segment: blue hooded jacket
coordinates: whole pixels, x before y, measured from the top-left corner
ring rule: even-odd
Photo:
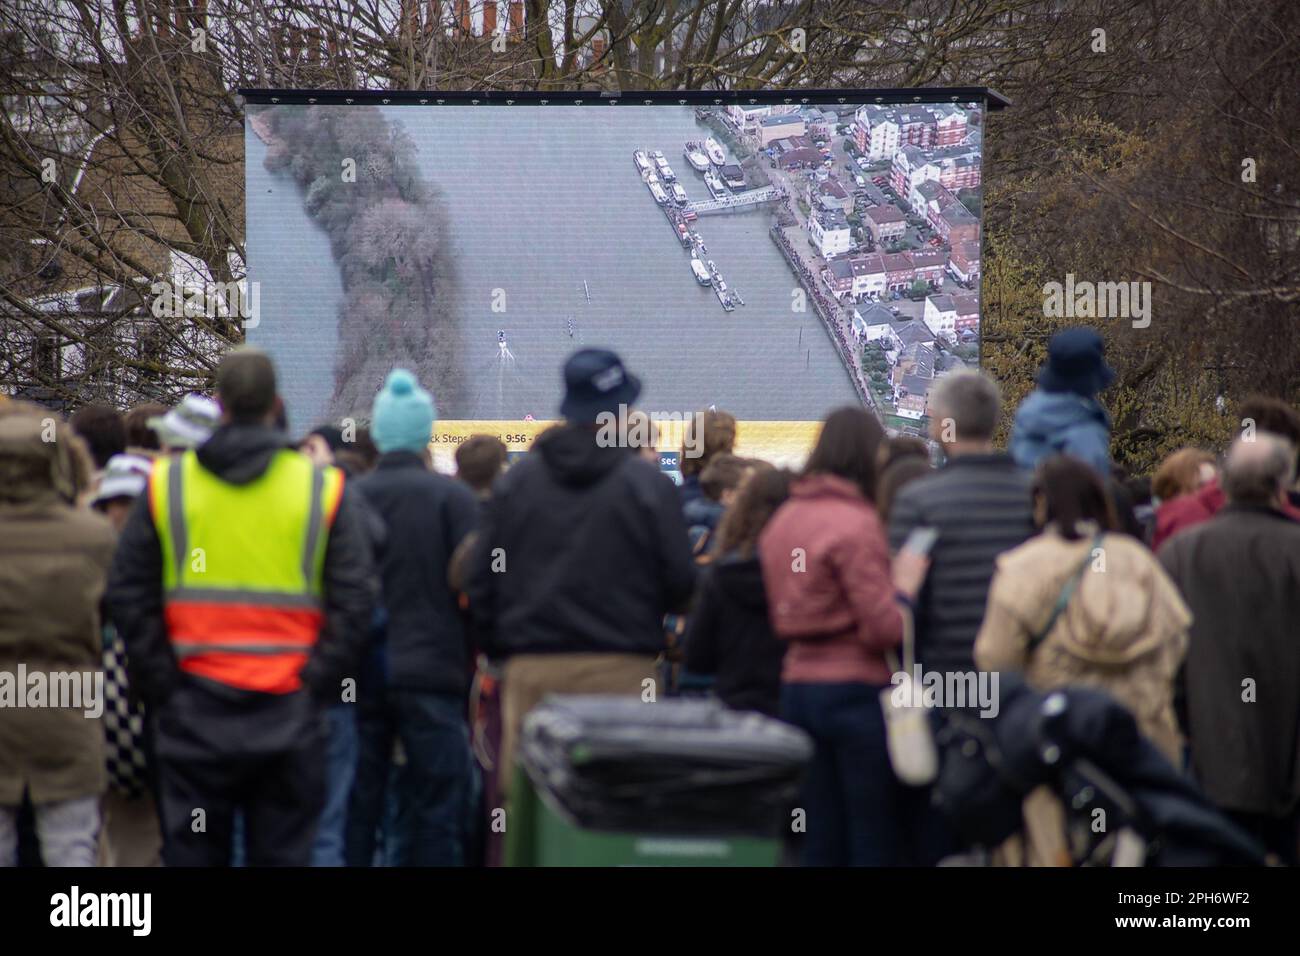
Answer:
[[[1110,474],[1109,436],[1111,423],[1106,412],[1094,398],[1088,398],[1074,392],[1049,392],[1039,388],[1032,392],[1017,410],[1009,443],[1009,451],[1018,465],[1027,469],[1034,469],[1041,459],[1058,452],[1071,455],[1091,465],[1104,477]]]

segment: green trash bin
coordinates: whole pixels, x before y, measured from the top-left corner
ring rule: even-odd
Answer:
[[[738,715],[711,701],[666,701],[646,705],[635,699],[572,696],[549,698],[527,716],[507,813],[505,863],[514,866],[775,866],[780,858],[785,819],[812,745],[800,730],[757,715]]]
[[[525,769],[518,768],[512,789],[507,820],[505,860],[507,866],[716,866],[769,867],[777,865],[781,852],[781,843],[778,837],[712,836],[606,831],[584,828],[534,789]]]

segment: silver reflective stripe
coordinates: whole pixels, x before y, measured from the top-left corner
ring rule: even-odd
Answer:
[[[200,603],[252,605],[250,606],[319,609],[323,603],[316,597],[309,594],[261,591],[235,588],[217,589],[180,587],[171,589],[166,592],[166,601],[186,601]]]
[[[322,468],[312,467],[312,476],[309,520],[302,562],[305,586],[308,592],[314,591],[314,576],[315,554],[320,537],[322,521],[322,505],[324,474]]]
[[[212,653],[238,653],[263,656],[291,653],[309,654],[312,648],[301,644],[239,643],[229,644],[187,643],[183,641],[173,641],[172,648],[178,659],[182,659]]]
[[[188,550],[187,531],[184,513],[182,481],[182,456],[177,455],[170,458],[167,468],[168,478],[168,505],[169,523],[173,549],[173,557],[175,565],[175,581],[182,581],[186,557]]]

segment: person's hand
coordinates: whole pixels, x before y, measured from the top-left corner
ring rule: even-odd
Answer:
[[[914,600],[919,593],[926,577],[930,564],[929,558],[904,548],[895,557],[892,564],[892,577],[895,588],[910,600]]]

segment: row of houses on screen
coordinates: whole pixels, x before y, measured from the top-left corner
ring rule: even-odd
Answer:
[[[900,417],[918,421],[929,414],[929,400],[938,377],[964,366],[964,362],[949,351],[950,347],[978,330],[979,302],[976,294],[938,295],[927,297],[924,317],[920,319],[896,314],[882,305],[875,303],[854,310],[853,329],[860,343],[876,343],[884,354],[889,371],[888,378],[895,413]]]
[[[928,283],[936,290],[942,289],[947,274],[965,284],[973,284],[980,276],[980,246],[977,239],[957,243],[948,251],[921,249],[895,253],[874,252],[849,255],[850,233],[847,221],[842,213],[823,212],[809,218],[809,234],[827,261],[822,277],[828,289],[839,300],[849,299],[856,302],[884,297],[894,292],[906,293],[918,279]]]
[[[873,161],[892,160],[900,149],[910,146],[925,149],[952,147],[969,142],[973,136],[978,139],[978,132],[970,129],[968,112],[962,107],[952,104],[928,104],[911,106],[862,105],[854,113],[851,133],[860,152]]]
[[[928,296],[921,318],[897,314],[880,303],[871,303],[855,308],[852,323],[853,331],[862,344],[877,344],[891,358],[914,341],[942,342],[945,348],[961,343],[978,334],[979,314],[979,295],[973,292],[953,294],[939,293]]]
[[[948,246],[971,242],[978,244],[980,233],[980,222],[951,191],[934,181],[924,181],[913,189],[910,198],[910,211],[916,218],[924,220]],[[863,207],[859,213],[876,246],[889,241],[901,239],[906,232],[908,214],[892,202]],[[840,212],[846,216],[855,210],[855,195],[835,177],[829,176],[809,182],[805,199],[814,214],[821,212]],[[823,231],[830,224],[823,223]]]

